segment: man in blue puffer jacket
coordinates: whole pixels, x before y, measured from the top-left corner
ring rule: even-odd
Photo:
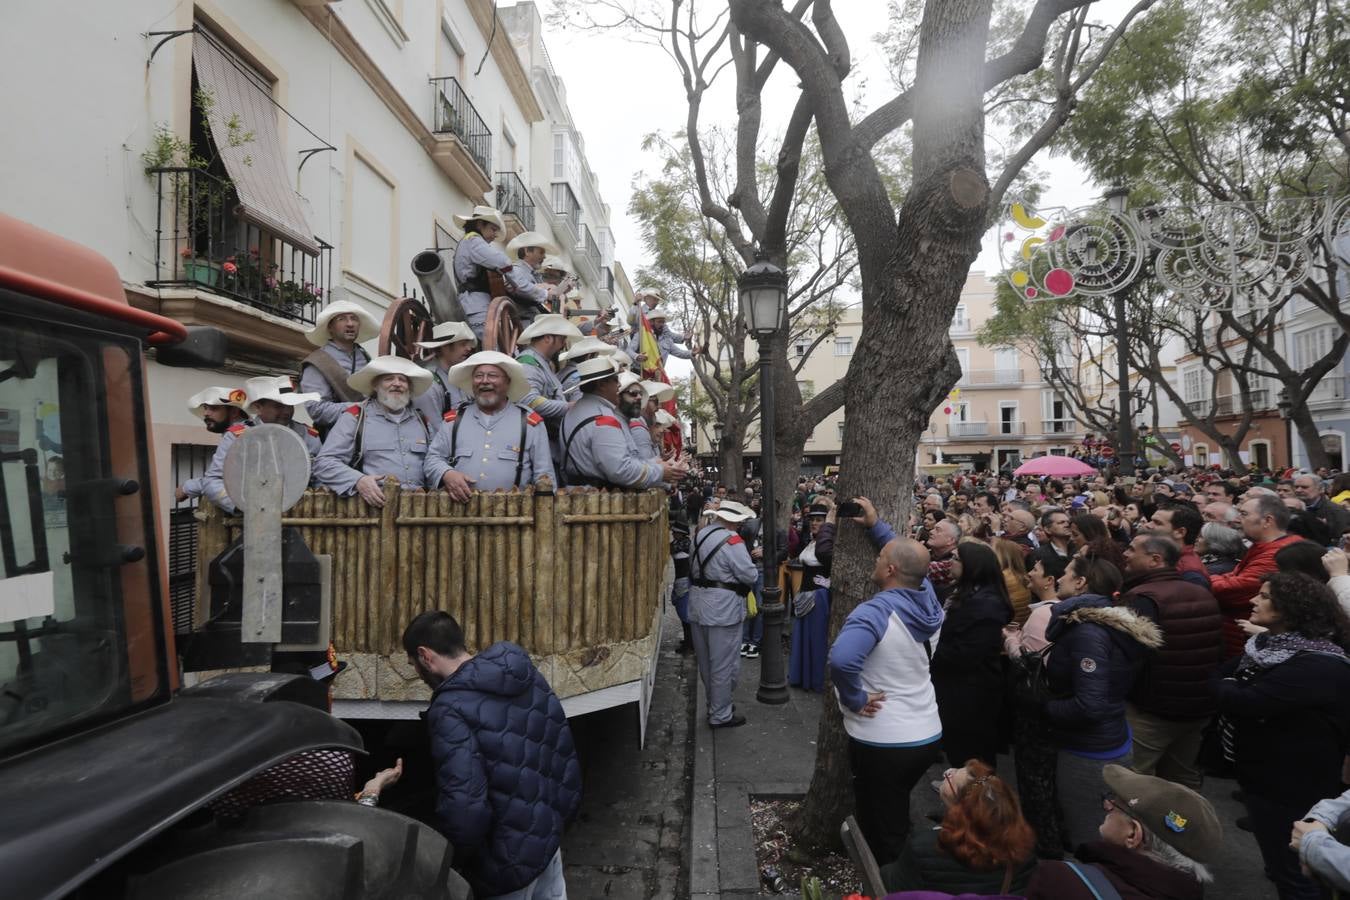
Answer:
[[[455,847],[455,865],[471,883],[477,898],[566,898],[560,849],[563,827],[577,813],[581,796],[580,766],[567,720],[559,701],[520,645],[500,641],[475,655],[467,652],[461,627],[448,613],[436,611],[421,614],[408,625],[401,640],[410,662],[434,692],[426,717],[438,787],[436,809],[440,829]]]

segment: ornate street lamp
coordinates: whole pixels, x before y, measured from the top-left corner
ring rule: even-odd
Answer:
[[[738,284],[741,311],[747,330],[758,342],[760,363],[761,455],[762,484],[761,527],[763,580],[762,613],[764,617],[760,684],[756,696],[761,703],[782,704],[789,700],[781,637],[785,609],[778,577],[778,563],[774,476],[774,438],[775,434],[774,397],[774,339],[786,328],[787,308],[787,275],[782,269],[768,262],[761,251],[755,263],[741,273]]]
[[[1277,409],[1280,417],[1284,424],[1287,461],[1287,466],[1292,467],[1294,463],[1292,426],[1292,414],[1293,404],[1287,388],[1282,388],[1278,394]]]

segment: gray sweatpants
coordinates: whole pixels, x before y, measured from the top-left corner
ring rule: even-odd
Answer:
[[[732,719],[733,696],[739,674],[741,658],[739,652],[741,641],[741,624],[714,626],[692,623],[691,628],[693,641],[700,677],[703,682],[708,709],[708,722],[714,726]]]

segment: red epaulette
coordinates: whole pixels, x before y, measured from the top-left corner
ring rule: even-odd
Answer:
[[[447,422],[453,422],[457,417],[457,410],[451,410],[446,412],[443,416],[443,420]]]
[[[542,424],[544,420],[537,412],[531,412],[527,415],[526,420],[530,425],[535,426]]]
[[[243,423],[237,423],[228,429],[229,433],[237,435],[246,430],[248,426]]]
[[[310,436],[319,437],[319,432],[315,428],[311,426],[306,427],[307,432]]]
[[[615,418],[611,416],[600,416],[595,419],[595,424],[598,426],[609,426],[622,429],[621,428],[620,422]]]
[[[734,535],[726,541],[730,545],[734,545],[743,543],[743,540],[740,535]]]
[[[356,404],[347,408],[346,412],[353,415],[359,415],[361,410],[361,404]]]
[[[631,419],[629,422],[629,427],[634,429],[639,428],[647,430],[647,425],[645,421],[641,419]]]

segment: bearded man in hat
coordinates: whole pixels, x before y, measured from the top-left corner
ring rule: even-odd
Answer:
[[[443,486],[455,502],[467,502],[473,490],[488,491],[523,488],[544,478],[555,479],[551,451],[543,417],[520,402],[531,390],[525,366],[503,353],[487,350],[475,354],[452,369],[449,378],[454,386],[472,393],[473,403],[446,413],[424,461],[424,476],[429,487]]]
[[[470,215],[453,215],[454,224],[464,229],[464,236],[455,247],[453,270],[461,304],[469,326],[481,344],[485,328],[488,308],[492,299],[489,272],[501,273],[508,294],[523,307],[546,306],[554,294],[552,289],[535,283],[532,275],[526,280],[514,274],[512,260],[495,243],[505,230],[500,211],[488,206],[475,206]]]
[[[562,365],[558,372],[558,379],[563,388],[565,398],[570,403],[580,398],[581,394],[578,384],[579,378],[577,367],[581,362],[596,356],[614,356],[618,351],[616,347],[594,336],[586,336],[575,342],[563,353],[559,355],[559,360]],[[578,327],[582,333],[586,335],[586,322]]]
[[[579,364],[579,385],[583,395],[565,416],[562,429],[563,443],[558,470],[566,485],[645,489],[665,482],[676,483],[687,474],[687,466],[681,462],[643,461],[637,458],[637,452],[629,430],[617,405],[619,400],[619,371],[610,357],[598,356]]]
[[[619,376],[619,397],[617,406],[628,428],[636,452],[639,458],[645,461],[660,459],[652,444],[650,429],[643,415],[645,396],[641,381],[637,374],[630,372],[622,372]]]
[[[544,418],[554,450],[555,461],[560,451],[559,436],[563,417],[570,407],[563,387],[557,375],[557,362],[561,352],[583,336],[562,314],[548,313],[540,316],[520,334],[517,342],[523,349],[517,355],[530,389],[521,402]]]
[[[213,386],[199,392],[188,400],[189,411],[202,420],[210,433],[222,435],[221,440],[203,476],[189,479],[177,488],[175,496],[179,502],[202,496],[229,512],[234,512],[234,506],[225,490],[222,476],[224,459],[236,435],[249,425],[246,410],[246,393],[242,389]]]
[[[660,351],[660,364],[663,368],[667,359],[671,354],[681,359],[691,359],[699,350],[697,345],[689,342],[687,337],[678,334],[667,327],[668,311],[663,307],[658,306],[647,311],[646,316]],[[645,366],[650,363],[641,353],[641,330],[636,328],[628,346],[628,351],[636,356],[639,362]],[[688,350],[678,345],[688,343]]]
[[[733,696],[739,674],[742,621],[745,615],[746,595],[754,589],[759,572],[736,526],[755,516],[749,509],[736,501],[724,501],[713,511],[714,523],[696,533],[690,555],[691,591],[688,610],[695,653],[708,707],[708,723],[713,728],[728,728],[744,725],[747,719],[734,711]]]
[[[448,375],[451,368],[468,358],[472,354],[476,341],[473,333],[465,322],[442,322],[433,328],[432,341],[416,342],[422,350],[430,352],[434,362],[429,368],[432,378],[432,385],[416,399],[415,406],[429,422],[438,422],[447,413],[473,401],[471,396],[464,391],[449,384]]]
[[[349,406],[330,432],[314,464],[314,475],[319,484],[345,496],[357,493],[372,506],[382,508],[387,500],[380,485],[384,478],[392,476],[406,489],[425,488],[424,461],[430,441],[429,423],[413,407],[414,399],[429,388],[433,377],[424,368],[397,356],[379,357],[348,379],[350,386],[368,399]]]
[[[1212,804],[1194,790],[1154,776],[1140,774],[1111,763],[1103,768],[1103,777],[1109,792],[1102,800],[1105,816],[1099,829],[1101,840],[1085,843],[1075,850],[1076,862],[1042,860],[1032,875],[1024,896],[1038,900],[1091,900],[1111,895],[1169,900],[1201,900],[1205,885],[1214,880],[1207,866],[1217,859],[1223,843],[1222,827]]]
[[[249,379],[245,385],[247,400],[247,411],[253,414],[255,424],[275,424],[289,429],[300,437],[312,461],[321,449],[322,445],[317,429],[294,420],[295,408],[313,401],[318,398],[312,394],[296,393],[290,376],[261,376]]]
[[[380,328],[373,316],[353,301],[338,300],[331,303],[320,312],[312,329],[306,333],[307,340],[318,348],[302,361],[300,383],[301,391],[318,395],[318,399],[307,404],[306,409],[313,424],[324,435],[331,429],[347,406],[362,399],[361,395],[351,389],[347,380],[369,363],[370,357],[359,343],[378,336]]]

